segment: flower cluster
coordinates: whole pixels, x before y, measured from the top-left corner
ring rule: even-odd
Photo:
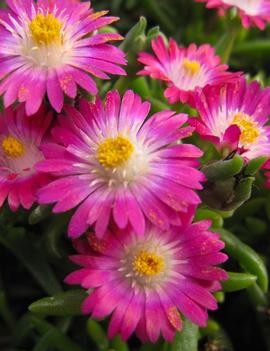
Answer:
[[[237,72],[230,72],[209,44],[181,47],[172,39],[166,44],[161,35],[152,41],[154,55],[144,52],[139,54],[138,61],[145,66],[139,73],[166,83],[165,96],[171,104],[187,103],[198,111],[198,117],[192,117],[169,109],[151,114],[151,104],[129,89],[121,96],[117,90],[108,91],[104,100],[99,95],[95,79],[109,79],[108,74],[125,75],[126,56],[119,48],[107,42],[123,39],[119,34],[99,32],[101,28],[114,22],[118,18],[108,16],[106,11],[94,12],[89,3],[69,0],[8,0],[9,8],[0,11],[0,93],[3,97],[5,109],[0,118],[0,208],[6,203],[15,212],[20,206],[29,210],[33,204],[53,204],[52,213],[71,212],[68,233],[78,254],[71,256],[71,260],[82,268],[68,275],[65,281],[69,284],[78,284],[89,292],[81,311],[98,319],[111,315],[109,337],[120,334],[125,341],[134,332],[143,341],[156,342],[161,334],[169,342],[182,327],[182,315],[201,327],[206,326],[209,310],[215,310],[218,305],[212,293],[221,289],[221,281],[227,279],[226,271],[216,266],[226,261],[227,256],[220,251],[225,247],[218,234],[210,230],[211,222],[207,220],[193,221],[197,208],[201,201],[199,194],[206,178],[199,166],[203,153],[196,145],[184,140],[197,132],[201,141],[205,139],[214,143],[221,157],[229,158],[237,152],[246,162],[261,156],[270,157],[270,128],[267,124],[270,111],[270,88],[262,89],[257,81],[249,83]],[[238,5],[245,26],[251,21],[262,28],[270,6],[267,1],[246,1],[246,6],[237,1],[224,1],[225,5]],[[92,95],[91,99],[79,98],[79,89],[85,90]],[[208,1],[209,7],[222,5],[223,1]]]

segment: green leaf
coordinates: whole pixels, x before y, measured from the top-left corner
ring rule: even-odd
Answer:
[[[267,307],[268,305],[267,297],[266,296],[260,287],[256,284],[254,284],[248,288],[248,294],[251,301],[254,307],[257,308],[261,306]]]
[[[244,172],[244,174],[250,176],[250,175],[254,175],[258,172],[257,171],[261,169],[261,168],[268,158],[269,157],[257,157],[259,158],[252,159],[246,166]]]
[[[117,336],[111,341],[110,346],[112,350],[113,351],[129,351],[128,344],[126,342],[122,341],[120,337],[118,336]]]
[[[255,215],[257,212],[261,210],[266,203],[267,201],[267,199],[260,197],[256,198],[254,198],[242,205],[236,212],[236,217],[238,221],[239,221],[249,216]]]
[[[33,241],[23,232],[21,228],[11,229],[13,228],[2,228],[0,227],[0,243],[13,253],[33,276],[41,287],[49,294],[52,295],[61,291],[61,286],[58,281],[53,271],[47,261],[42,250],[33,245]]]
[[[220,214],[212,210],[200,208],[196,211],[196,214],[194,219],[195,221],[199,221],[205,219],[210,219],[212,222],[212,227],[215,228],[219,228],[223,226],[223,219]]]
[[[206,176],[209,182],[213,182],[219,180],[225,180],[232,177],[240,172],[243,166],[244,162],[244,161],[240,156],[236,155],[233,159],[227,160],[223,160],[217,161],[202,167],[202,170]]]
[[[239,207],[251,197],[252,190],[252,186],[254,182],[255,178],[253,177],[245,177],[240,180],[236,186],[234,190],[233,198],[226,204],[225,209],[228,210],[235,209]]]
[[[225,251],[231,256],[236,259],[245,270],[250,273],[254,275],[258,278],[257,282],[263,292],[267,292],[268,286],[268,275],[267,270],[263,261],[261,258],[252,248],[245,244],[234,235],[228,231],[224,229],[218,229],[221,234],[221,238],[225,243]]]
[[[219,40],[217,44],[216,45],[216,52],[221,58],[222,63],[227,64],[229,61],[232,51],[234,47],[235,41],[236,38],[240,28],[232,25],[233,26],[228,26],[227,30]]]
[[[186,319],[184,323],[184,327],[182,331],[177,333],[171,345],[170,350],[171,351],[198,351],[198,346],[199,330],[198,326],[197,326],[188,320]]]
[[[50,297],[46,297],[34,302],[29,306],[29,310],[33,313],[38,314],[54,316],[74,316],[82,314],[81,309],[81,305],[83,301],[87,296],[87,293],[83,290],[73,290],[58,294],[54,296]]]
[[[259,51],[260,55],[266,54],[270,54],[270,43],[269,39],[259,39],[261,40],[255,39],[257,40],[250,40],[243,43],[239,43],[235,48],[234,50],[234,54],[249,55],[255,54],[256,55],[257,55]]]
[[[39,223],[45,219],[48,218],[51,213],[51,206],[47,205],[43,205],[45,206],[38,206],[31,212],[29,216],[29,220],[28,220],[30,225],[34,225]]]
[[[256,283],[257,279],[257,276],[250,274],[246,273],[242,273],[228,272],[229,278],[227,281],[223,281],[222,283],[223,291],[226,292],[231,292],[240,290],[245,289],[251,285]]]
[[[106,350],[109,346],[109,342],[108,340],[105,332],[99,323],[89,318],[87,322],[87,330],[88,334],[91,338],[92,341],[98,346],[99,350]]]
[[[36,330],[42,335],[49,333],[50,333],[50,338],[51,344],[50,346],[60,351],[85,351],[80,346],[75,343],[68,337],[62,333],[59,329],[55,327],[51,324],[45,321],[40,318],[32,316],[32,322]]]

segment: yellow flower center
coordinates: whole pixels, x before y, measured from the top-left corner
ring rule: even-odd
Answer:
[[[11,158],[18,158],[24,155],[24,146],[20,141],[15,138],[11,136],[7,136],[2,142],[2,148],[6,156],[10,157]]]
[[[30,30],[33,38],[36,43],[39,44],[43,44],[47,45],[52,43],[55,42],[61,41],[62,39],[61,29],[63,24],[56,18],[51,14],[49,14],[45,16],[41,14],[39,14],[33,19],[29,25]]]
[[[97,157],[100,164],[107,168],[114,168],[123,164],[130,159],[130,157],[134,150],[134,147],[130,140],[121,136],[114,138],[110,138],[106,139],[103,143],[99,145],[97,153]]]
[[[257,123],[251,120],[250,116],[246,114],[240,112],[235,115],[231,124],[237,125],[240,129],[241,133],[240,138],[240,142],[243,144],[250,144],[256,141],[260,133],[258,128],[257,127]]]
[[[135,271],[139,274],[142,275],[151,276],[158,275],[163,270],[164,266],[164,259],[154,253],[149,252],[145,251],[141,251],[135,258],[133,262],[133,266]]]
[[[195,60],[193,61],[186,59],[184,59],[183,62],[183,66],[186,72],[187,73],[193,75],[197,74],[200,71],[201,67],[201,66],[199,62]]]

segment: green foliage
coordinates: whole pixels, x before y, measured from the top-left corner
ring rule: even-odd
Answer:
[[[74,251],[66,235],[67,215],[52,215],[50,206],[38,206],[32,209],[30,215],[22,211],[13,214],[5,208],[0,212],[0,351],[7,351],[139,351],[167,351],[228,350],[249,350],[263,351],[270,349],[268,307],[268,276],[270,248],[269,234],[270,224],[270,193],[262,187],[264,180],[259,170],[264,162],[264,158],[255,159],[246,164],[240,156],[222,160],[213,146],[193,136],[191,141],[205,151],[202,170],[207,177],[204,189],[200,194],[204,202],[197,211],[195,220],[212,219],[212,230],[220,232],[225,245],[225,252],[231,257],[225,267],[229,271],[229,279],[222,284],[223,291],[215,294],[218,302],[224,306],[217,315],[217,321],[210,319],[206,328],[199,328],[187,320],[184,321],[184,330],[177,334],[171,345],[161,340],[155,345],[146,343],[142,345],[132,339],[128,342],[121,341],[119,337],[109,340],[106,335],[107,320],[96,322],[81,314],[80,304],[86,293],[80,290],[71,290],[62,284],[63,278],[74,268],[66,257]],[[121,18],[116,27],[107,27],[103,31],[117,31],[126,37],[120,46],[126,52],[129,63],[127,69],[129,75],[104,83],[98,82],[101,96],[114,87],[122,91],[130,88],[152,103],[152,112],[168,109],[194,114],[194,111],[180,105],[170,106],[163,95],[164,87],[160,82],[136,76],[136,72],[141,68],[137,61],[138,52],[149,51],[152,39],[161,34],[166,40],[170,35],[184,46],[193,42],[198,44],[207,42],[215,46],[224,63],[230,64],[232,70],[241,70],[249,73],[249,78],[257,77],[263,85],[269,84],[270,28],[263,32],[253,28],[248,31],[242,28],[237,18],[217,18],[216,11],[205,9],[204,5],[191,0],[93,0],[93,6],[98,10],[108,9],[115,15]],[[240,329],[251,331],[242,335]],[[237,316],[241,316],[241,322],[237,324]]]

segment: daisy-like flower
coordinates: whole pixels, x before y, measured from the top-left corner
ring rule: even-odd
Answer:
[[[252,25],[256,25],[259,29],[264,30],[266,22],[270,22],[270,0],[195,0],[198,2],[202,2],[207,3],[207,8],[218,8],[220,13],[224,14],[225,10],[234,6],[238,11],[243,25],[246,29]]]
[[[216,145],[219,150],[223,150],[226,153],[236,151],[248,160],[258,157],[270,155],[270,127],[266,126],[270,112],[270,88],[262,89],[257,81],[248,84],[245,79],[241,79],[240,81],[234,84],[228,84],[222,87],[214,87],[208,86],[197,94],[194,99],[196,108],[199,114],[200,118],[189,119],[189,123],[195,127],[197,131],[202,137],[211,141]]]
[[[217,309],[217,303],[211,293],[220,289],[220,280],[225,280],[227,276],[226,272],[215,266],[227,260],[227,256],[219,251],[224,247],[224,243],[219,239],[219,235],[208,230],[210,222],[205,220],[197,223],[172,228],[166,232],[152,226],[147,226],[145,237],[140,239],[132,230],[116,230],[112,233],[108,231],[102,240],[98,240],[93,234],[89,234],[85,242],[79,240],[74,244],[79,254],[70,257],[73,262],[83,267],[67,276],[65,282],[69,284],[79,284],[89,291],[89,295],[83,303],[82,310],[84,314],[91,314],[92,318],[102,319],[112,314],[108,332],[110,339],[119,333],[124,340],[129,338],[134,331],[143,342],[148,341],[155,343],[161,334],[167,341],[172,341],[176,331],[182,330],[182,323],[181,314],[199,326],[204,327],[208,317],[207,310],[213,310]]]
[[[139,96],[130,91],[126,92],[121,102],[118,92],[108,92],[104,108],[99,98],[94,105],[82,99],[78,110],[70,106],[65,107],[66,116],[59,116],[59,125],[53,129],[54,143],[48,144],[43,150],[46,159],[37,166],[37,170],[48,172],[60,178],[47,186],[39,192],[39,203],[44,204],[57,202],[53,212],[64,212],[79,205],[69,224],[69,235],[73,238],[84,233],[90,225],[94,224],[97,236],[102,236],[112,217],[120,228],[125,228],[129,221],[139,234],[143,235],[145,228],[145,217],[154,224],[164,230],[168,229],[171,224],[179,224],[178,212],[185,212],[189,204],[197,204],[201,201],[193,189],[202,189],[200,182],[204,180],[203,174],[196,169],[199,163],[196,159],[202,155],[201,151],[193,145],[183,144],[175,144],[178,140],[191,134],[194,128],[190,127],[179,128],[187,121],[187,115],[176,115],[174,111],[164,111],[156,114],[146,121],[151,105],[147,102],[142,103]]]
[[[192,97],[196,88],[202,88],[208,84],[215,85],[230,81],[230,82],[239,79],[240,73],[231,73],[227,71],[228,66],[220,63],[220,57],[215,55],[215,49],[207,44],[197,47],[194,43],[186,48],[180,48],[173,39],[170,39],[168,47],[166,46],[162,36],[152,41],[152,48],[155,55],[140,52],[138,61],[145,65],[144,69],[137,73],[140,75],[147,75],[155,79],[159,79],[165,81],[168,87],[165,91],[165,96],[172,104],[179,101],[185,103],[192,103]]]
[[[120,35],[113,33],[98,34],[96,30],[117,20],[119,18],[104,16],[108,12],[104,11],[95,13],[90,7],[90,2],[81,3],[77,1],[63,0],[40,0],[36,2],[32,0],[8,0],[9,9],[0,11],[0,36],[1,40],[0,53],[0,94],[4,94],[4,102],[6,107],[18,100],[26,103],[26,111],[28,115],[34,114],[39,108],[46,93],[51,104],[56,111],[60,112],[63,106],[64,93],[71,98],[75,98],[78,85],[94,96],[98,91],[94,80],[88,73],[102,79],[109,79],[108,73],[124,76],[125,72],[119,65],[127,64],[123,52],[119,49],[106,42],[123,39]]]
[[[30,117],[26,116],[24,105],[20,105],[14,112],[11,108],[6,109],[0,116],[0,208],[7,198],[11,210],[16,211],[20,205],[27,209],[31,207],[36,200],[37,190],[49,182],[48,176],[35,170],[35,164],[39,161],[43,159],[43,155],[40,149],[45,134],[51,122],[52,117],[51,113],[46,114],[43,107],[34,115]]]

